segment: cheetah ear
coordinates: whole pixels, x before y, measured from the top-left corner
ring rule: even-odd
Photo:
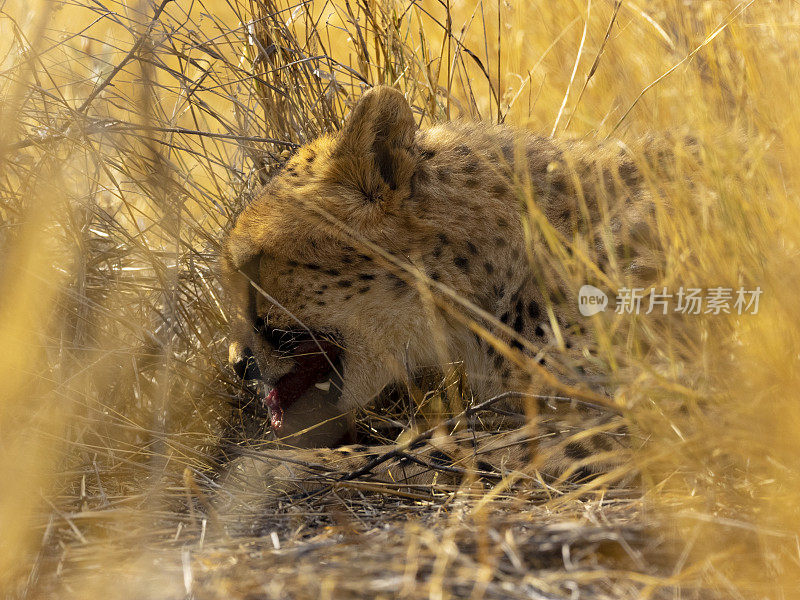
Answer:
[[[356,105],[341,131],[339,150],[365,169],[360,183],[369,189],[370,175],[377,174],[392,191],[408,187],[415,168],[414,156],[411,151],[417,127],[410,106],[401,92],[393,88],[385,86],[378,86],[366,92]]]

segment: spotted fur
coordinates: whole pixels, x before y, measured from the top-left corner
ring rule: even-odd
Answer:
[[[340,131],[304,145],[240,214],[224,245],[225,283],[234,307],[230,361],[245,378],[257,370],[268,389],[298,365],[285,336],[305,336],[337,345],[342,351],[330,377],[336,392],[310,391],[286,409],[281,433],[294,447],[335,446],[346,435],[351,411],[369,405],[389,385],[426,366],[458,363],[464,370],[472,399],[481,401],[511,390],[519,393],[505,408],[522,412],[539,425],[526,443],[508,446],[503,458],[491,453],[481,464],[499,474],[512,458],[516,468],[531,464],[562,473],[580,468],[598,471],[602,458],[618,450],[624,433],[613,413],[553,398],[567,390],[572,398],[601,398],[609,394],[591,357],[598,352],[586,318],[578,314],[574,288],[557,266],[558,253],[573,254],[618,278],[645,280],[657,271],[655,209],[647,189],[649,168],[660,169],[659,145],[649,141],[633,150],[621,144],[555,140],[510,127],[463,122],[446,123],[422,131],[402,93],[382,86],[365,93]],[[351,472],[386,448],[366,452],[323,450],[247,458],[259,486],[273,486],[293,468],[292,456],[304,455],[306,464],[346,464]],[[471,446],[461,453],[441,441],[429,443],[426,458],[404,465],[416,477],[438,462],[453,464],[480,453]],[[533,448],[549,447],[546,465],[531,458]],[[565,412],[553,404],[570,404],[573,421],[552,417]],[[643,167],[633,159],[641,152],[654,158]],[[383,481],[397,477],[386,464]],[[504,427],[502,418],[482,427]]]

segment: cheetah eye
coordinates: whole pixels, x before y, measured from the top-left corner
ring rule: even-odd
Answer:
[[[269,327],[266,321],[266,317],[260,316],[253,319],[253,325],[254,331],[271,344],[276,347],[282,343],[282,336],[287,332]]]
[[[278,352],[283,353],[291,351],[297,343],[298,333],[294,331],[275,328],[269,326],[264,317],[260,316],[254,319],[253,326],[255,331],[259,335]]]
[[[268,332],[267,337],[277,352],[283,354],[291,352],[298,342],[298,333],[294,331],[290,331],[277,329],[273,329]]]

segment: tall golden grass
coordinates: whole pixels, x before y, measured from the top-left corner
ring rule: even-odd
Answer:
[[[600,336],[613,341],[600,357],[619,383],[616,400],[634,429],[647,438],[637,460],[645,478],[643,508],[676,547],[672,575],[636,587],[642,598],[677,584],[723,597],[800,598],[800,482],[797,459],[800,454],[800,213],[798,203],[800,140],[800,6],[791,2],[663,2],[467,3],[366,0],[290,4],[271,0],[188,2],[5,2],[0,13],[0,190],[0,288],[0,486],[0,579],[7,597],[86,596],[93,591],[134,597],[176,594],[147,578],[148,567],[142,539],[179,538],[182,516],[174,512],[175,501],[193,493],[187,471],[201,478],[219,435],[235,424],[236,383],[224,365],[227,314],[214,271],[219,238],[235,213],[294,146],[337,126],[363,88],[383,82],[402,88],[425,124],[457,117],[511,123],[556,136],[618,137],[631,143],[653,129],[687,132],[698,140],[702,161],[684,155],[677,166],[691,169],[692,184],[678,177],[665,193],[674,209],[660,220],[667,253],[661,285],[762,288],[759,315],[642,316],[621,340],[609,321],[595,321]],[[82,588],[57,587],[61,571],[75,554],[85,576]],[[129,566],[139,592],[102,576],[110,563]],[[403,540],[409,550],[428,543],[423,532],[411,528]],[[581,277],[581,268],[565,259],[564,269]],[[102,542],[121,539],[113,552]]]

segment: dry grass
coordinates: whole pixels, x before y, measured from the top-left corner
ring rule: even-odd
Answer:
[[[0,265],[0,482],[0,582],[7,597],[278,597],[773,598],[799,598],[800,326],[800,213],[798,205],[800,138],[800,8],[793,2],[535,3],[407,3],[365,0],[286,4],[265,0],[127,2],[20,1],[0,5]],[[234,214],[295,146],[338,125],[365,86],[386,82],[403,88],[424,123],[459,117],[516,123],[548,134],[635,139],[649,130],[689,130],[702,147],[702,167],[683,155],[677,164],[693,170],[693,187],[680,180],[663,192],[675,209],[660,219],[667,252],[662,285],[763,289],[758,316],[641,317],[623,336],[614,319],[592,321],[606,350],[598,357],[619,385],[615,401],[647,443],[637,458],[646,485],[643,498],[618,497],[610,490],[495,488],[492,492],[439,488],[418,497],[387,492],[341,497],[334,493],[281,505],[267,519],[264,538],[225,540],[195,510],[178,510],[210,467],[217,440],[248,419],[231,401],[248,397],[224,366],[227,316],[214,271],[218,240]],[[584,282],[587,265],[553,248],[565,277]]]

